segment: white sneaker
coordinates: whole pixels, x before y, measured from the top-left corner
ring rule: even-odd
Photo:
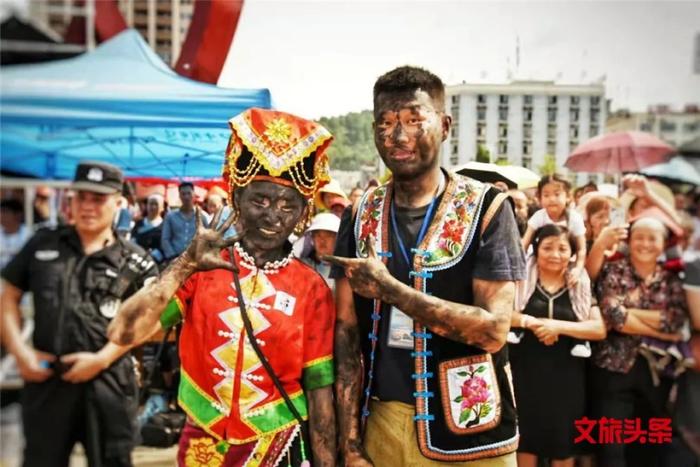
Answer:
[[[518,333],[511,331],[509,331],[507,337],[507,343],[512,344],[519,344],[523,335],[523,333],[522,332]]]
[[[589,341],[587,341],[582,344],[578,344],[572,347],[570,354],[575,357],[584,358],[589,358],[592,353]]]

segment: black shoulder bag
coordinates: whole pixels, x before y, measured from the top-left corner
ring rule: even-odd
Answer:
[[[309,439],[305,423],[301,415],[292,402],[278,377],[260,348],[256,340],[252,324],[246,310],[245,302],[240,283],[237,265],[235,263],[235,259],[233,247],[229,247],[230,260],[233,266],[233,275],[236,292],[243,322],[249,342],[273,383],[282,396],[287,406],[299,423],[301,432],[301,438],[300,442],[301,452],[302,466],[310,465],[306,453],[305,444],[305,440]]]

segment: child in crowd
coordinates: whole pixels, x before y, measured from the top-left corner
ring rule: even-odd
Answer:
[[[571,203],[571,183],[560,175],[554,174],[542,177],[537,187],[537,195],[541,208],[528,220],[528,226],[522,241],[523,249],[527,252],[536,231],[545,225],[552,224],[566,227],[576,237],[576,265],[569,272],[568,279],[569,285],[575,284],[583,271],[586,255],[586,240],[585,235],[586,231],[583,218],[577,211],[568,208]]]

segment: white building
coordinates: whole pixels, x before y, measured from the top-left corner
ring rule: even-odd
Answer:
[[[523,166],[537,171],[544,162],[546,155],[555,155],[558,171],[565,173],[563,165],[567,157],[578,144],[603,132],[606,120],[605,88],[603,84],[575,85],[558,85],[550,81],[515,81],[508,84],[463,84],[447,87],[446,92],[447,109],[453,119],[452,133],[442,147],[443,166],[449,167],[475,160],[479,146],[488,150],[492,161],[507,160],[510,164]]]
[[[193,15],[195,0],[118,0],[117,5],[128,27],[137,29],[144,39],[159,56],[167,63],[174,66],[179,55]],[[42,24],[46,25],[58,35],[63,36],[74,17],[86,17],[87,29],[93,31],[86,34],[86,49],[91,50],[97,41],[94,36],[95,20],[95,3],[105,0],[87,0],[83,5],[73,0],[30,0],[29,9],[32,18]]]
[[[677,147],[696,138],[700,137],[700,107],[695,104],[687,104],[682,111],[673,111],[668,106],[662,105],[653,106],[646,112],[636,112],[632,113],[626,110],[619,110],[609,117],[606,127],[606,132],[633,130],[649,132],[657,136],[672,145]]]

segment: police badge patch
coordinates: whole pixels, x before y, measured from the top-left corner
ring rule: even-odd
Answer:
[[[111,319],[115,317],[122,301],[118,299],[109,299],[103,302],[102,302],[99,308],[101,314],[106,318]]]

